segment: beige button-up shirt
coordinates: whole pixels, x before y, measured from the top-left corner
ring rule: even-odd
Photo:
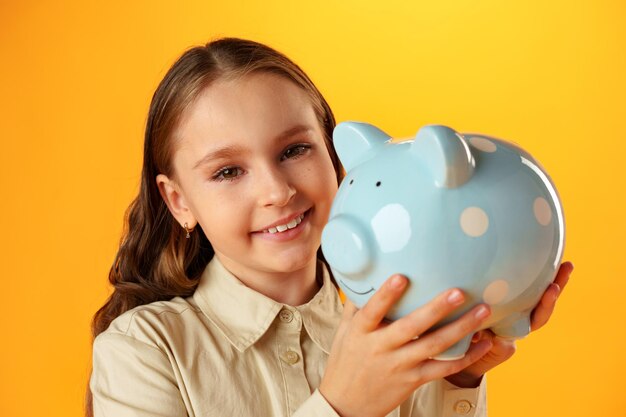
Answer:
[[[153,303],[135,308],[116,318],[107,330],[96,337],[93,346],[93,373],[90,381],[95,417],[161,416],[174,417],[254,416],[339,417],[317,389],[320,383],[342,311],[341,301],[326,269],[323,274],[323,286],[309,303],[296,307],[281,304],[247,287],[233,275],[214,257],[205,269],[195,292],[191,297]],[[485,380],[475,389],[460,389],[444,380],[433,381],[418,388],[409,399],[389,415],[395,417],[423,416],[442,417],[486,415]]]

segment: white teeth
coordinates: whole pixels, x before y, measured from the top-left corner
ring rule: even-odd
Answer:
[[[302,214],[297,217],[293,219],[288,223],[283,225],[279,225],[275,227],[270,228],[266,230],[264,230],[264,232],[268,232],[272,234],[279,232],[283,232],[289,229],[293,229],[294,228],[299,224],[301,223],[304,217],[304,214]]]

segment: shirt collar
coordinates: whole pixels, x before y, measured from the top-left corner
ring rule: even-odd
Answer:
[[[280,311],[285,305],[261,294],[246,286],[223,266],[215,255],[204,270],[194,294],[193,298],[201,310],[235,348],[242,352],[255,343],[268,329]],[[336,289],[331,280],[325,264],[320,262],[322,269],[323,285],[313,298],[308,303],[295,307],[300,312],[305,329],[315,344],[326,353],[330,352],[333,338],[341,317],[342,305]]]

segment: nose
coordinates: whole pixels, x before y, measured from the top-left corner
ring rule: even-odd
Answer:
[[[260,172],[257,185],[257,190],[259,205],[262,206],[277,206],[282,207],[287,205],[292,199],[296,192],[288,176],[277,167],[269,167]]]

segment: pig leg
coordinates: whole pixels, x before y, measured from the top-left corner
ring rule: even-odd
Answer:
[[[469,348],[473,334],[470,334],[462,339],[452,346],[445,351],[432,358],[434,359],[444,361],[448,361],[460,359],[464,357],[466,352]]]
[[[495,324],[491,329],[497,336],[505,338],[511,338],[520,339],[526,337],[530,332],[530,315],[531,311],[524,311],[526,312],[517,313],[510,316]]]

